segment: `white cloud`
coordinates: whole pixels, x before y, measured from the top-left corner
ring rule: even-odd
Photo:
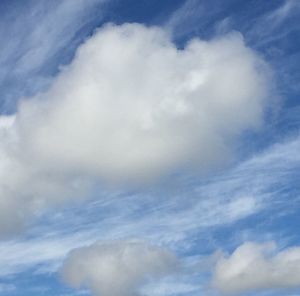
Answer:
[[[148,181],[181,168],[191,166],[205,170],[230,159],[236,138],[245,130],[258,128],[262,122],[268,89],[268,69],[260,58],[245,46],[240,35],[234,34],[207,42],[194,39],[182,50],[177,49],[166,32],[158,28],[148,28],[134,23],[120,26],[107,26],[97,32],[80,47],[72,63],[61,72],[47,92],[22,102],[12,123],[1,126],[0,211],[7,214],[1,216],[0,233],[8,233],[22,225],[27,215],[35,212],[47,203],[81,195],[94,179],[110,182],[137,183]],[[15,211],[17,218],[11,219]]]
[[[61,201],[59,200],[79,196],[84,192],[90,183],[82,177],[78,177],[73,174],[63,174],[58,171],[55,172],[42,169],[38,163],[28,158],[22,150],[23,146],[19,141],[18,136],[13,127],[15,117],[0,116],[0,136],[2,141],[0,143],[0,236],[9,236],[23,228],[27,225],[29,216],[43,209],[46,204],[54,204]]]
[[[109,26],[101,30],[80,48],[72,64],[61,73],[49,91],[39,97],[23,103],[21,107],[18,120],[19,130],[25,144],[24,148],[47,167],[52,166],[94,174],[109,180],[135,180],[153,177],[182,165],[196,162],[201,166],[206,167],[224,161],[230,152],[231,140],[246,129],[255,128],[261,123],[266,95],[266,79],[262,61],[250,50],[245,47],[240,35],[233,35],[209,43],[194,39],[184,50],[177,50],[163,30],[153,28],[149,29],[139,25],[124,25],[119,27]]]
[[[224,293],[229,293],[236,294],[244,292],[256,290],[275,289],[300,287],[300,248],[298,247],[289,248],[278,252],[274,243],[263,244],[245,243],[237,248],[231,256],[219,258],[215,268],[214,274],[213,285]]]
[[[199,242],[194,238],[205,237],[206,242],[203,246],[205,250],[217,248],[213,232],[216,229],[228,226],[263,210],[264,215],[276,220],[279,214],[281,217],[291,215],[291,209],[296,213],[299,203],[298,194],[290,194],[291,183],[299,170],[300,158],[300,137],[279,144],[275,144],[265,151],[231,169],[213,177],[209,182],[199,183],[193,180],[183,180],[184,184],[188,184],[187,188],[180,188],[170,192],[152,192],[150,196],[146,194],[126,194],[114,195],[105,193],[105,199],[99,200],[92,200],[84,204],[84,212],[81,205],[70,209],[60,210],[55,209],[47,214],[47,219],[31,228],[28,236],[12,241],[0,242],[0,276],[14,276],[34,270],[38,272],[55,272],[65,256],[71,249],[89,245],[99,240],[113,240],[133,237],[143,240],[149,241],[153,244],[165,245],[179,253],[189,253],[199,248]],[[246,229],[231,232],[232,240],[230,244],[239,244],[246,240],[273,240],[282,239],[282,234],[274,229],[272,233],[258,232],[247,224]]]
[[[126,296],[137,295],[139,288],[149,280],[162,277],[174,272],[177,266],[177,261],[175,256],[171,253],[160,248],[149,245],[143,242],[117,241],[114,241],[101,244],[95,244],[91,246],[73,250],[65,262],[62,269],[62,274],[65,281],[74,288],[78,288],[85,287],[90,289],[94,295],[109,296]]]

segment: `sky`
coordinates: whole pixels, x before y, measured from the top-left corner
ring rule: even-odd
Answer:
[[[300,296],[300,181],[300,108],[298,102],[300,91],[300,1],[296,0],[208,0],[0,0],[0,294],[4,296],[80,296],[220,296],[224,295],[259,296]]]

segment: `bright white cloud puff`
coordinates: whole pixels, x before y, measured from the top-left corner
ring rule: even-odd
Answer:
[[[233,34],[211,41],[191,40],[184,49],[177,49],[168,34],[159,28],[150,28],[136,24],[126,24],[121,26],[108,25],[98,31],[79,48],[71,64],[63,69],[47,92],[21,102],[17,114],[10,118],[1,118],[0,134],[1,138],[0,153],[1,157],[0,172],[0,234],[10,233],[21,226],[26,215],[31,214],[50,202],[81,195],[81,191],[89,187],[89,180],[96,179],[111,183],[138,184],[152,180],[164,174],[189,167],[206,170],[225,162],[231,158],[235,141],[242,132],[259,127],[263,121],[264,109],[269,90],[269,69],[253,51],[246,47],[240,34]]]
[[[221,257],[217,262],[214,273],[213,285],[221,291],[227,294],[237,294],[250,291],[259,290],[293,288],[300,287],[300,247],[289,248],[278,252],[274,243],[263,244],[245,243],[236,249],[231,256],[225,257]]]

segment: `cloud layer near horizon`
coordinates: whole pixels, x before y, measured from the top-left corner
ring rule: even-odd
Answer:
[[[150,280],[156,279],[167,275],[173,273],[176,269],[178,263],[176,257],[168,251],[142,242],[120,241],[114,241],[102,243],[94,244],[90,246],[72,250],[62,267],[62,274],[64,281],[74,288],[89,288],[93,293],[93,295],[110,296],[125,296],[138,295],[138,289],[145,283]]]
[[[99,30],[79,48],[72,63],[61,71],[48,91],[22,102],[15,117],[0,117],[1,155],[0,177],[0,235],[9,234],[22,226],[28,214],[34,213],[46,204],[84,194],[91,180],[97,179],[108,183],[139,184],[190,166],[204,171],[231,159],[235,140],[242,132],[259,127],[262,122],[269,89],[269,73],[265,64],[253,51],[246,47],[240,34],[233,34],[211,41],[191,40],[184,49],[177,49],[166,32],[158,28],[149,28],[136,24],[126,24],[121,26],[109,25]]]

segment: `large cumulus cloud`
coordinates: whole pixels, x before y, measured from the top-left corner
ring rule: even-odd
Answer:
[[[210,42],[204,42],[196,39],[191,41],[184,50],[178,50],[165,33],[157,28],[148,29],[140,25],[124,25],[119,27],[109,26],[99,31],[79,49],[73,63],[62,72],[48,92],[23,104],[20,109],[20,118],[19,127],[26,143],[25,148],[47,166],[51,165],[84,171],[111,180],[137,179],[151,177],[190,162],[206,167],[224,160],[229,153],[233,138],[246,129],[257,127],[261,122],[266,91],[266,81],[261,60],[250,50],[245,47],[241,36],[233,35]]]
[[[159,28],[150,28],[135,24],[126,24],[121,26],[108,25],[98,31],[79,48],[71,64],[63,68],[48,91],[21,102],[17,113],[3,124],[1,128],[0,167],[0,213],[19,211],[20,222],[11,224],[10,219],[0,218],[0,233],[16,228],[16,224],[21,224],[27,213],[31,213],[53,200],[63,200],[74,195],[81,195],[81,189],[88,187],[89,181],[95,179],[110,183],[137,184],[153,180],[162,175],[190,167],[205,170],[227,161],[231,158],[236,138],[245,131],[258,128],[262,122],[269,89],[269,72],[263,61],[250,49],[246,47],[241,36],[236,33],[211,41],[191,40],[184,49],[177,49],[168,34]]]

